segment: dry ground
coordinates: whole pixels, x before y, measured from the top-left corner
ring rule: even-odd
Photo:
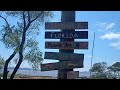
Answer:
[[[53,78],[54,77],[42,76],[22,76],[14,78],[17,79],[57,79],[55,77]]]

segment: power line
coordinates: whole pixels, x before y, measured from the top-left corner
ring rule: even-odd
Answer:
[[[92,63],[94,52],[95,40],[95,32],[94,32],[93,45],[92,50],[91,63],[91,68],[92,70]],[[91,76],[91,71],[90,72],[90,78]]]

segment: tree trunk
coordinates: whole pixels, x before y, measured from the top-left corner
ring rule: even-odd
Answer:
[[[26,22],[25,11],[23,11],[23,24],[24,22],[23,28],[23,32],[22,39],[19,50],[19,60],[13,72],[10,77],[10,79],[13,79],[21,64],[23,60],[23,51],[26,38],[26,33],[30,26],[32,22],[33,22],[40,16],[38,16],[32,20],[30,20],[30,16],[28,11],[28,20]]]
[[[10,57],[6,60],[3,73],[3,79],[7,79],[7,76],[9,71],[8,70],[8,66],[9,62],[13,59],[16,54],[15,50],[11,56],[10,54]]]
[[[25,43],[26,31],[27,30],[23,30],[22,41],[20,45],[19,54],[19,60],[13,72],[10,77],[10,79],[13,79],[21,64],[23,59],[23,48]]]
[[[19,61],[14,70],[10,77],[10,79],[13,79],[20,66],[22,62],[23,57],[22,56],[19,60]]]
[[[21,64],[23,60],[23,51],[26,38],[26,33],[30,25],[34,20],[31,22],[29,17],[28,22],[26,26],[25,13],[25,11],[23,11],[23,19],[24,23],[23,32],[22,39],[19,50],[19,60],[13,72],[10,77],[10,79],[13,79]],[[28,11],[28,13],[29,13],[29,12]],[[37,18],[36,17],[36,19],[37,19]]]

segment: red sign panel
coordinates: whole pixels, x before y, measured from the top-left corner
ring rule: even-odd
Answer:
[[[45,42],[45,48],[50,49],[69,49],[67,50],[74,49],[88,49],[88,42]]]

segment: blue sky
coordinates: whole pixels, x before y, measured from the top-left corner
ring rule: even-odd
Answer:
[[[73,52],[78,53],[84,53],[85,58],[84,59],[84,68],[76,69],[78,71],[88,71],[90,68],[91,57],[92,47],[93,37],[94,31],[96,35],[95,40],[95,46],[94,51],[93,64],[99,62],[107,62],[108,65],[112,65],[113,63],[118,62],[120,61],[120,27],[119,29],[120,23],[120,11],[76,11],[76,22],[82,22],[87,21],[88,23],[88,30],[87,28],[89,34],[88,35],[88,39],[84,40],[74,40],[77,41],[88,41],[89,43],[89,49],[87,50],[76,50]],[[44,37],[45,31],[48,31],[44,29],[46,27],[42,26],[44,27],[40,28],[40,33],[38,37],[37,36],[37,40],[39,43],[40,50],[43,52],[43,58],[44,56],[44,52],[58,52],[58,49],[45,49],[44,44],[45,46],[45,41],[58,41],[60,40],[46,39]],[[7,49],[5,49],[3,44],[0,41],[0,55],[4,57],[5,59],[9,56],[12,51],[13,50]],[[61,11],[54,11],[54,18],[49,21],[51,22],[60,22],[61,20]],[[49,60],[45,59],[43,63],[59,62],[56,60]],[[22,67],[29,67],[29,65],[25,62],[23,62],[21,66]],[[14,21],[12,18],[11,22],[14,23]],[[14,66],[14,63],[12,63],[11,66]],[[1,28],[1,23],[0,26]]]

